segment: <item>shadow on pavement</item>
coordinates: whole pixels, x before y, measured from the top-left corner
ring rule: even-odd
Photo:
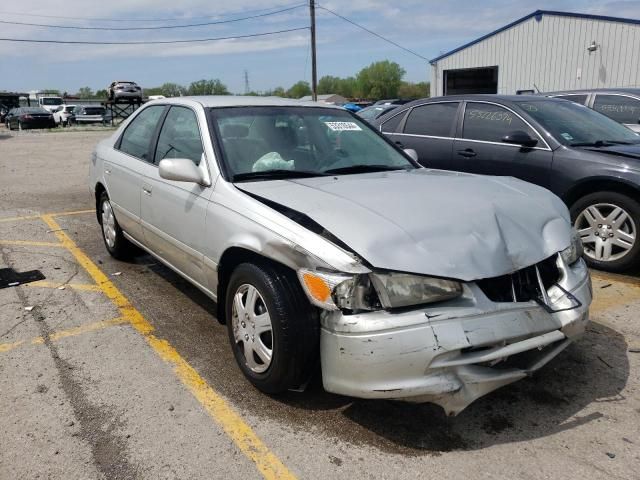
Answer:
[[[166,313],[172,318],[158,328],[201,373],[212,386],[232,402],[240,412],[281,424],[282,428],[319,434],[354,444],[372,446],[383,451],[417,455],[459,450],[474,450],[500,444],[540,438],[594,421],[604,415],[596,408],[599,403],[623,401],[621,394],[629,375],[627,345],[623,336],[611,328],[595,323],[590,324],[585,335],[532,377],[502,388],[476,401],[457,417],[446,417],[441,409],[435,405],[398,402],[357,400],[328,393],[323,390],[319,370],[304,393],[290,392],[275,397],[260,393],[245,380],[233,358],[224,325],[219,325],[214,316],[215,303],[177,275],[147,256],[136,259],[137,266],[152,262],[148,268],[185,295],[190,300],[175,299],[182,307],[175,307],[186,316],[196,311],[197,315],[188,320]],[[595,412],[581,416],[577,414],[590,404]]]

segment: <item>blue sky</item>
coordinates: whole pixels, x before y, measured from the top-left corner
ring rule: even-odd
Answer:
[[[261,91],[279,86],[287,87],[299,80],[310,80],[310,66],[308,30],[275,36],[197,44],[113,46],[31,44],[0,42],[0,89],[26,91],[34,89],[53,88],[72,93],[84,85],[99,90],[115,79],[134,80],[144,86],[157,86],[165,82],[187,83],[204,78],[219,78],[234,92],[244,92],[244,70],[248,70],[251,89]],[[319,3],[417,52],[427,58],[432,58],[538,9],[544,9],[640,18],[640,1],[615,1],[569,0],[532,2],[520,0],[449,1],[437,0],[326,0]],[[305,0],[236,0],[232,2],[215,0],[75,0],[22,0],[18,2],[4,2],[0,8],[0,20],[60,25],[121,27],[169,25],[230,19],[263,9],[301,5]],[[427,62],[386,43],[319,9],[318,14],[318,75],[348,76],[374,61],[388,59],[399,63],[407,72],[405,79],[411,81],[429,80],[430,69]],[[165,40],[241,35],[308,26],[308,9],[302,7],[281,14],[242,22],[188,29],[122,32],[53,29],[1,24],[0,37],[69,40],[106,41]],[[175,21],[116,22],[104,20],[75,20],[20,15],[16,13],[107,19],[179,19]]]

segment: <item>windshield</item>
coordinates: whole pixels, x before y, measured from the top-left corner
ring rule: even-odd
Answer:
[[[519,106],[524,110],[547,130],[558,141],[567,146],[617,144],[640,143],[640,136],[622,125],[586,107],[567,100],[541,100],[518,101]]]
[[[100,107],[85,107],[82,113],[86,114],[87,115],[103,115],[105,112],[104,108]]]
[[[42,108],[38,107],[24,107],[26,108],[22,108],[22,113],[35,114],[47,114],[51,113]]]
[[[346,111],[325,108],[295,107],[236,107],[232,108],[215,108],[210,110],[215,124],[227,171],[233,179],[269,179],[270,175],[279,178],[378,171],[417,168],[410,160],[399,152],[369,126]]]
[[[61,98],[42,98],[41,101],[42,104],[47,106],[60,105],[63,103]]]
[[[395,106],[371,106],[373,107],[368,107],[358,112],[357,115],[363,118],[368,121],[374,120],[382,115],[382,114],[395,108]]]

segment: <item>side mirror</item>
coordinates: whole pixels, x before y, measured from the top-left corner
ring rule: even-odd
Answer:
[[[523,131],[513,131],[508,134],[502,138],[502,142],[512,144],[521,145],[522,147],[531,148],[538,144],[538,140],[531,137],[530,135]]]
[[[159,173],[160,177],[169,180],[202,184],[204,179],[201,171],[194,163],[194,162],[188,159],[164,159],[160,161],[159,168]]]
[[[417,153],[416,150],[412,149],[404,149],[405,154],[406,154],[415,161],[416,161],[417,163],[419,158]]]

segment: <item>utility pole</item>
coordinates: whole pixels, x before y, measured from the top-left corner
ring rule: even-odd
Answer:
[[[316,33],[315,10],[315,0],[310,0],[309,4],[310,8],[310,17],[311,23],[310,27],[311,41],[311,51],[312,73],[312,83],[311,87],[312,93],[312,100],[317,102],[317,75],[316,52]]]
[[[250,89],[248,72],[245,68],[244,73],[245,95],[247,95],[250,93]]]

